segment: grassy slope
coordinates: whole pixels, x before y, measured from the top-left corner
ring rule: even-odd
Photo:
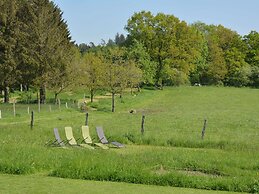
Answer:
[[[93,128],[97,125],[103,125],[107,135],[129,145],[123,150],[110,150],[106,152],[99,150],[91,151],[71,148],[67,149],[60,149],[44,147],[44,143],[53,137],[52,127],[59,127],[62,138],[65,138],[63,128],[68,125],[73,126],[75,137],[82,137],[79,128],[84,122],[84,113],[71,109],[65,110],[63,105],[61,112],[56,109],[53,113],[48,113],[48,106],[43,107],[41,114],[35,112],[35,127],[31,131],[29,126],[30,120],[26,114],[27,106],[16,105],[18,116],[14,118],[10,107],[8,112],[6,105],[0,105],[3,117],[0,121],[0,136],[2,144],[0,151],[0,165],[0,171],[6,173],[24,174],[44,171],[55,176],[85,179],[122,181],[152,184],[199,188],[207,188],[221,190],[229,190],[250,191],[254,187],[258,188],[259,176],[259,127],[258,123],[259,113],[259,91],[245,88],[182,87],[183,88],[167,88],[162,91],[144,90],[141,94],[134,97],[126,95],[122,104],[118,98],[116,104],[116,113],[112,114],[108,111],[110,107],[110,100],[106,99],[94,104],[100,111],[90,111],[89,123],[92,136],[96,136]],[[200,135],[204,118],[209,119],[204,141],[201,140]],[[146,114],[145,127],[145,136],[140,135],[140,125],[142,112]],[[128,114],[129,109],[136,109],[138,114]],[[148,144],[153,146],[135,146]],[[37,111],[37,105],[33,108]]]
[[[39,194],[42,193],[53,193],[51,194],[59,193],[68,194],[73,193],[104,194],[102,193],[113,194],[122,194],[143,193],[154,194],[158,193],[169,194],[213,194],[217,193],[222,194],[232,194],[232,192],[224,192],[203,190],[191,189],[178,188],[157,186],[151,186],[134,184],[122,183],[106,182],[88,181],[82,180],[64,179],[60,178],[48,177],[36,175],[26,176],[4,175],[0,175],[0,193],[10,194],[29,193]]]

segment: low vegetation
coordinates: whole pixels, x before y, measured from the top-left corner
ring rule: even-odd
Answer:
[[[103,182],[91,181],[79,180],[65,179],[52,177],[48,177],[41,175],[18,176],[14,175],[0,175],[0,182],[1,192],[6,194],[35,193],[53,193],[53,194],[61,192],[65,194],[76,193],[81,193],[83,192],[99,194],[105,193],[122,194],[120,193],[129,194],[136,193],[136,191],[139,193],[145,193],[154,194],[158,193],[171,194],[194,194],[192,193],[199,194],[239,194],[235,192],[213,191],[203,190],[169,187],[154,186],[146,185],[133,184],[123,183],[107,182],[101,181]],[[12,186],[12,190],[10,190],[10,186],[14,181],[16,187]]]
[[[116,97],[117,105],[117,112],[109,113],[110,103],[110,98],[102,98],[97,102],[87,104],[89,115],[90,134],[96,139],[95,126],[102,125],[106,133],[112,140],[116,140],[126,144],[126,148],[105,150],[96,149],[92,150],[70,147],[62,148],[45,146],[46,142],[54,139],[53,128],[58,126],[62,138],[65,139],[64,126],[73,126],[75,138],[81,137],[80,126],[85,124],[85,113],[78,109],[77,104],[69,103],[69,108],[65,108],[65,101],[74,97],[82,96],[82,94],[62,94],[63,102],[59,110],[58,105],[49,112],[49,105],[43,106],[40,113],[37,112],[37,105],[31,106],[31,110],[35,110],[35,123],[33,129],[30,128],[30,116],[27,112],[27,104],[17,104],[16,117],[12,114],[12,106],[1,103],[2,117],[0,124],[1,149],[0,154],[5,157],[0,157],[0,172],[11,174],[33,174],[42,173],[57,177],[79,179],[107,181],[135,183],[151,185],[176,186],[180,187],[257,193],[259,188],[259,158],[258,151],[259,147],[258,124],[258,102],[259,92],[253,89],[243,88],[191,87],[182,87],[178,88],[166,88],[162,90],[144,90],[136,95],[125,94],[123,98]],[[200,139],[204,118],[208,119],[204,140]],[[142,136],[140,130],[142,113],[146,116],[144,127],[145,131]],[[93,104],[97,110],[90,110]],[[129,112],[134,109],[134,113]]]

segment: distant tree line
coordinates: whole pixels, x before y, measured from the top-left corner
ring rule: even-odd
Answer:
[[[142,11],[133,15],[129,20],[125,28],[128,32],[127,38],[122,34],[116,34],[115,39],[109,39],[107,43],[100,46],[81,44],[78,47],[81,53],[90,52],[104,47],[125,47],[128,51],[130,56],[135,62],[142,72],[142,78],[141,83],[153,85],[161,88],[165,85],[172,85],[176,86],[186,84],[220,85],[240,87],[245,86],[259,87],[259,33],[255,31],[251,31],[248,35],[242,36],[236,32],[221,25],[207,25],[201,22],[197,22],[189,25],[184,21],[181,21],[172,15],[168,15],[161,13],[154,15],[149,12]]]
[[[66,89],[78,86],[88,88],[92,101],[97,90],[104,89],[112,94],[112,108],[114,112],[114,94],[122,94],[125,88],[138,88],[143,85],[148,85],[161,88],[166,85],[173,86],[188,84],[217,85],[234,86],[238,87],[245,86],[259,87],[259,32],[253,31],[242,37],[237,33],[220,25],[207,25],[201,22],[197,22],[189,25],[174,16],[161,13],[156,15],[143,11],[135,14],[129,19],[125,28],[129,32],[127,36],[117,33],[114,39],[109,39],[106,44],[104,40],[100,45],[82,43],[78,45],[71,41],[70,33],[67,24],[63,19],[61,10],[52,2],[48,0],[0,0],[0,89],[4,94],[4,101],[9,102],[9,92],[20,87],[28,91],[33,88],[37,92],[40,103],[45,103],[46,97],[46,89],[53,90],[56,100],[59,93]]]

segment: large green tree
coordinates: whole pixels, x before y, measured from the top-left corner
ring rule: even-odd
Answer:
[[[188,77],[192,71],[194,71],[197,60],[199,58],[200,52],[199,40],[201,36],[193,29],[188,26],[185,22],[180,20],[172,15],[167,15],[160,13],[154,16],[149,12],[141,11],[143,12],[136,13],[129,19],[127,24],[126,29],[129,33],[129,40],[134,40],[134,39],[143,44],[151,58],[156,64],[155,83],[158,86],[163,86],[164,83],[174,84],[175,76],[179,75],[183,75],[183,79]]]
[[[203,60],[202,64],[198,70],[201,77],[202,84],[223,84],[237,86],[248,85],[249,78],[248,80],[250,70],[248,65],[245,61],[244,48],[246,47],[242,41],[242,37],[235,32],[221,25],[216,26],[214,25],[207,25],[200,22],[195,22],[192,26],[202,33],[206,40],[205,44],[207,44],[207,50],[205,45],[203,48],[204,51],[202,55]]]
[[[18,19],[17,14],[19,6],[17,1],[1,0],[0,3],[0,86],[4,91],[4,102],[9,102],[9,88],[15,83],[17,64],[17,47],[18,41],[17,37],[19,36],[19,25],[20,23]]]
[[[70,61],[71,53],[70,51],[72,46],[70,34],[66,23],[63,19],[61,10],[52,2],[48,0],[27,0],[26,3],[25,13],[24,14],[26,17],[23,18],[27,28],[23,30],[25,30],[30,38],[25,40],[23,43],[27,49],[27,53],[31,57],[28,59],[29,63],[24,63],[23,66],[29,65],[35,74],[34,81],[34,85],[40,88],[40,99],[41,103],[45,103],[45,90],[48,84],[48,82],[54,79],[53,76],[61,76],[59,75],[65,76],[66,74],[61,71],[66,68],[68,63],[66,62]],[[59,72],[56,75],[55,72]]]

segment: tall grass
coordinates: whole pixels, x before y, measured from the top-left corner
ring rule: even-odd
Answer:
[[[0,121],[0,173],[23,174],[43,172],[53,176],[68,178],[125,182],[198,188],[218,190],[249,192],[258,192],[259,188],[259,128],[259,102],[259,90],[243,88],[183,87],[181,88],[167,88],[162,91],[146,90],[135,96],[126,94],[122,99],[116,98],[116,113],[109,113],[110,99],[103,99],[95,104],[97,111],[89,111],[89,123],[91,136],[97,139],[94,126],[103,125],[106,135],[112,139],[126,144],[126,148],[118,150],[90,150],[79,148],[56,148],[45,146],[46,142],[54,139],[53,127],[59,128],[62,139],[65,139],[64,126],[72,126],[76,138],[81,137],[80,126],[85,124],[85,113],[78,109],[77,106],[66,109],[63,104],[61,111],[58,107],[50,112],[47,105],[41,109],[41,113],[37,113],[37,105],[32,106],[35,111],[35,124],[33,129],[30,128],[30,119],[25,104],[17,104],[16,117],[12,115],[12,105],[6,105],[0,104],[0,108],[3,112],[3,117]],[[140,132],[142,113],[146,115],[144,136]],[[201,139],[201,132],[205,117],[208,121],[204,140]],[[132,109],[136,110],[135,114],[128,113]]]

